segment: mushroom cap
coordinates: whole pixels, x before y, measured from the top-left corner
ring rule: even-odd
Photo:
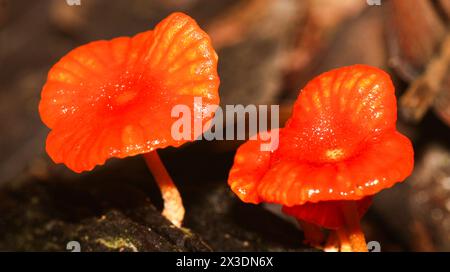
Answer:
[[[347,201],[322,201],[324,202],[312,203],[307,203],[303,205],[298,205],[290,207],[286,206],[283,206],[282,211],[286,214],[294,217],[301,220],[329,229],[337,229],[345,225],[345,217],[341,209],[341,204]],[[372,203],[372,197],[364,197],[363,199],[355,201],[359,218],[362,218]]]
[[[256,140],[250,140],[239,147],[236,154],[234,164],[230,172],[228,182],[232,190],[245,202],[253,203],[268,202],[277,203],[287,206],[302,205],[308,202],[315,203],[325,201],[356,200],[375,194],[381,190],[392,186],[409,176],[413,168],[413,149],[410,140],[396,130],[396,101],[393,85],[388,75],[380,69],[363,65],[356,65],[332,70],[320,75],[309,82],[301,92],[294,106],[293,114],[284,128],[279,129],[279,146],[268,151],[261,151],[261,142],[259,135]]]
[[[41,119],[51,130],[47,138],[46,149],[50,157],[57,163],[63,163],[76,172],[87,171],[113,157],[121,158],[149,152],[159,148],[182,145],[189,140],[175,140],[171,133],[171,126],[179,117],[171,117],[171,111],[175,105],[187,105],[191,110],[191,123],[203,113],[202,128],[207,126],[219,102],[217,64],[218,57],[211,44],[210,38],[197,24],[193,19],[182,13],[173,13],[162,21],[152,30],[140,33],[132,37],[120,37],[107,41],[95,41],[74,49],[59,60],[49,71],[47,81],[42,90],[39,108]],[[195,140],[201,133],[192,130],[190,139]],[[202,105],[194,101],[194,97],[202,97]]]

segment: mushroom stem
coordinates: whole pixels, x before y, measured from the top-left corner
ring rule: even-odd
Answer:
[[[340,251],[340,242],[337,233],[337,231],[331,230],[328,235],[326,243],[324,247],[323,251],[328,252],[336,252]]]
[[[297,221],[303,230],[305,238],[305,243],[315,247],[321,247],[325,241],[325,237],[320,227],[314,224],[298,219]]]
[[[351,240],[350,242],[349,235],[345,228],[340,228],[336,230],[336,234],[339,240],[339,251],[344,252],[350,252],[354,251],[352,247]]]
[[[343,213],[346,225],[342,228],[338,230],[338,235],[341,239],[344,231],[345,231],[351,246],[351,250],[355,252],[368,252],[367,245],[364,234],[361,229],[360,223],[360,219],[358,213],[356,202],[352,201],[346,201],[341,204],[341,209]],[[341,241],[341,248],[342,246],[342,239]]]
[[[165,217],[170,221],[177,227],[181,227],[182,222],[184,217],[185,211],[180,194],[177,188],[172,179],[167,171],[156,150],[151,152],[150,152],[143,155],[147,165],[155,179],[161,191],[162,197],[164,201],[164,206],[162,214]]]

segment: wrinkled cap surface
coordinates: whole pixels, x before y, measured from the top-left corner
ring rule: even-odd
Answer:
[[[309,82],[301,92],[294,106],[293,114],[284,128],[279,130],[279,147],[270,151],[260,151],[261,140],[249,140],[237,150],[233,167],[230,172],[228,182],[231,188],[243,201],[251,203],[270,202],[290,206],[327,201],[356,200],[375,194],[381,190],[392,186],[409,176],[413,168],[413,150],[410,140],[396,130],[396,101],[393,85],[389,76],[383,70],[363,65],[355,65],[332,70],[320,75]]]
[[[218,89],[219,79],[217,72],[217,55],[212,47],[210,39],[191,17],[181,13],[173,13],[157,25],[154,30],[147,31],[131,37],[121,37],[106,41],[95,41],[72,50],[53,66],[49,72],[47,81],[42,90],[39,108],[41,119],[51,130],[47,138],[46,149],[51,158],[57,163],[63,163],[76,172],[90,170],[97,165],[103,164],[108,158],[115,157],[121,158],[149,152],[157,148],[181,145],[188,140],[174,140],[171,134],[171,126],[178,117],[171,117],[171,110],[176,105],[187,105],[192,109],[191,119],[202,113],[207,116],[201,120],[205,126],[212,117],[211,109],[219,103]],[[192,130],[190,140],[200,136],[196,131]],[[194,103],[194,97],[200,97],[202,104]]]

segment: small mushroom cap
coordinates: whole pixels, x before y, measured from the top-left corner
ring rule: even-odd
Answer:
[[[109,158],[116,157],[121,158],[149,152],[156,149],[171,146],[179,146],[189,140],[175,140],[171,133],[171,126],[180,116],[171,117],[171,111],[175,105],[187,105],[191,110],[191,124],[196,116],[205,116],[202,121],[205,127],[212,117],[214,109],[219,104],[217,64],[217,55],[213,48],[209,37],[192,18],[182,13],[173,13],[158,24],[154,30],[143,32],[131,37],[121,37],[106,41],[95,41],[72,50],[53,66],[49,72],[47,81],[42,90],[39,108],[41,119],[51,130],[47,138],[46,149],[50,157],[57,163],[63,163],[76,172],[86,171],[104,163]],[[202,105],[194,104],[194,97],[202,97]],[[190,140],[199,137],[197,132],[192,130]]]
[[[279,130],[279,147],[270,151],[260,151],[261,140],[249,140],[237,150],[233,167],[230,172],[228,182],[231,188],[243,201],[252,203],[269,202],[277,203],[287,206],[302,205],[308,202],[315,203],[325,201],[358,200],[392,186],[409,176],[413,168],[413,148],[408,138],[396,131],[396,100],[392,83],[388,75],[379,69],[363,65],[356,65],[333,70],[317,77],[307,84],[300,94],[294,106],[293,114],[284,128]]]

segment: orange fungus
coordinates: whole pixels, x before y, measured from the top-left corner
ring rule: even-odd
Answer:
[[[51,158],[58,163],[63,163],[76,172],[86,171],[104,163],[108,158],[115,157],[121,158],[145,153],[168,146],[179,146],[188,140],[175,140],[170,133],[174,118],[170,116],[172,108],[178,104],[192,106],[193,117],[205,112],[208,107],[218,105],[219,101],[218,91],[219,81],[217,73],[217,56],[207,35],[191,17],[181,13],[174,13],[156,25],[155,29],[140,33],[132,37],[121,37],[106,41],[95,41],[76,48],[60,59],[49,71],[47,82],[43,88],[39,108],[40,115],[43,121],[51,130],[47,138],[46,149]],[[194,97],[202,97],[202,106],[194,104]],[[212,116],[202,119],[205,124]],[[193,140],[200,135],[192,135]]]
[[[394,87],[388,74],[379,69],[364,65],[355,65],[337,69],[321,74],[309,82],[301,92],[294,106],[292,115],[283,128],[279,132],[279,147],[270,151],[260,151],[260,141],[248,141],[238,149],[228,182],[231,188],[243,201],[252,203],[269,202],[283,204],[285,212],[302,220],[324,227],[334,229],[341,227],[344,223],[344,216],[339,207],[341,202],[355,201],[357,216],[361,217],[370,206],[371,196],[404,180],[413,170],[413,149],[410,140],[396,130],[396,119],[397,113]]]

